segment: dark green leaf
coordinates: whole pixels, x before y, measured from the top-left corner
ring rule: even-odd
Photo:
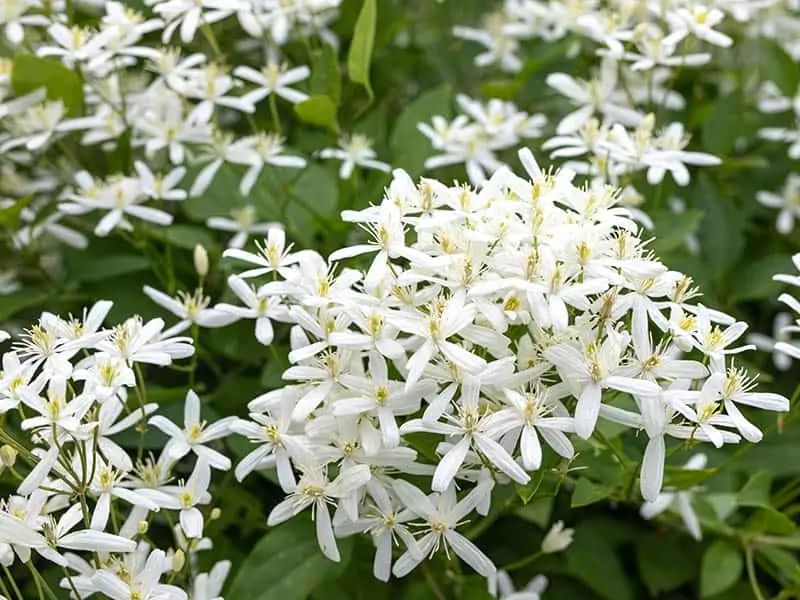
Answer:
[[[734,94],[725,96],[715,103],[703,125],[702,134],[703,150],[719,156],[726,156],[731,153],[737,139],[741,134],[742,112],[742,104],[738,96]]]
[[[352,539],[338,540],[341,562],[336,564],[323,556],[319,550],[313,526],[308,519],[296,517],[289,521],[271,530],[255,547],[242,565],[225,597],[253,600],[304,600],[324,582],[336,580],[347,567],[352,549]]]
[[[38,290],[34,288],[28,288],[23,291],[5,295],[0,295],[0,322],[6,321],[17,313],[26,309],[34,307],[46,301],[51,297],[51,293],[45,290]]]
[[[574,508],[588,505],[599,501],[608,497],[612,491],[610,487],[597,484],[586,478],[582,477],[577,480],[574,488],[571,500],[571,507]]]
[[[150,269],[150,261],[143,255],[100,255],[96,256],[85,252],[81,261],[77,263],[71,273],[71,278],[77,281],[89,282],[105,280],[117,276]]]
[[[724,540],[717,540],[709,546],[702,557],[700,581],[700,597],[705,598],[724,592],[733,586],[741,577],[744,564],[742,555],[739,549]]]
[[[392,152],[392,163],[402,166],[412,177],[416,177],[423,172],[425,160],[433,154],[433,150],[429,141],[417,128],[419,123],[430,121],[432,117],[438,115],[449,118],[452,112],[451,106],[453,93],[450,85],[443,85],[427,91],[420,95],[405,108],[396,121],[390,137],[390,148]]]
[[[301,176],[297,179],[292,188],[292,195],[302,203],[304,207],[318,217],[329,218],[337,215],[339,199],[338,179],[329,170],[321,166],[312,164],[302,172]]]
[[[797,526],[791,518],[771,507],[759,507],[745,524],[744,529],[751,532],[790,536],[797,530]]]
[[[330,96],[322,95],[318,95],[310,97],[304,101],[294,105],[294,110],[298,117],[303,121],[310,124],[335,130],[337,129],[336,120],[337,106]]]
[[[21,211],[33,200],[34,195],[29,195],[13,201],[12,205],[4,208],[0,208],[0,227],[4,227],[15,231],[19,227]]]
[[[770,491],[772,479],[771,475],[767,472],[761,471],[751,477],[738,493],[737,501],[740,506],[759,507],[770,507]]]
[[[68,113],[73,116],[80,114],[83,103],[83,92],[81,79],[75,72],[67,68],[58,60],[47,58],[40,58],[31,54],[19,54],[14,58],[12,68],[12,86],[15,92],[20,95],[26,94],[45,87],[49,99],[62,101]]]
[[[377,0],[365,0],[357,21],[348,55],[348,72],[351,80],[364,86],[371,100],[374,96],[370,81],[369,73],[375,37],[377,17]]]
[[[570,572],[601,598],[605,600],[633,600],[633,592],[621,560],[602,528],[593,526],[592,522],[585,522],[576,528],[575,538],[572,544],[565,552],[567,562]]]
[[[212,234],[207,228],[196,226],[179,224],[158,228],[156,227],[148,228],[147,232],[149,236],[182,249],[193,250],[198,243],[203,246],[208,250],[214,250],[219,245]]]
[[[655,597],[678,588],[694,579],[699,573],[700,558],[698,545],[692,544],[687,544],[687,538],[683,535],[675,533],[665,534],[646,534],[638,539],[636,545],[636,557],[642,579],[651,595]]]
[[[777,41],[764,37],[759,37],[758,42],[761,46],[759,54],[763,71],[763,79],[775,82],[784,94],[790,97],[795,95],[800,84],[800,64],[789,55]]]
[[[655,227],[653,232],[654,240],[652,244],[653,250],[661,256],[684,246],[686,237],[695,231],[703,218],[702,211],[689,209],[679,214],[668,211],[656,212],[653,216]]]
[[[715,473],[715,469],[693,469],[695,470],[667,466],[665,469],[664,487],[668,488],[683,489],[688,489],[696,486],[702,483]]]
[[[770,546],[765,546],[757,549],[756,552],[765,558],[777,568],[783,576],[791,580],[796,583],[800,583],[800,563],[795,555],[781,548]]]
[[[738,302],[749,300],[758,300],[774,298],[778,296],[783,284],[772,280],[772,276],[776,273],[789,273],[793,271],[791,259],[788,255],[769,255],[743,265],[741,269],[734,271],[731,276],[731,302]]]
[[[311,58],[311,76],[309,82],[309,86],[312,96],[326,96],[330,98],[337,107],[339,105],[341,96],[341,84],[339,62],[336,50],[330,44],[325,44],[319,48],[313,50]]]

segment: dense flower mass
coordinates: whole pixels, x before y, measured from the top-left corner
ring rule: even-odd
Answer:
[[[337,561],[336,537],[378,529],[375,576],[405,575],[427,555],[447,546],[483,576],[494,576],[495,566],[456,528],[474,510],[486,515],[494,486],[513,482],[525,486],[551,451],[569,462],[575,452],[571,438],[589,439],[601,418],[643,431],[648,440],[641,463],[640,486],[643,499],[657,507],[673,496],[662,495],[668,438],[721,445],[761,439],[761,432],[741,413],[744,406],[787,412],[789,400],[777,394],[753,391],[754,381],[734,361],[734,355],[753,347],[741,343],[747,325],[695,301],[699,294],[689,277],[667,268],[650,251],[613,187],[576,187],[571,171],[543,172],[529,151],[520,152],[525,178],[501,167],[479,190],[423,178],[418,185],[398,169],[381,204],[342,214],[346,220],[363,226],[373,239],[332,253],[332,262],[370,254],[370,265],[362,271],[334,266],[313,251],[285,255],[282,247],[271,253],[284,263],[278,281],[261,279],[275,268],[268,252],[225,251],[229,257],[258,267],[230,277],[231,288],[247,290],[265,309],[258,318],[292,322],[292,365],[282,376],[292,384],[253,399],[250,419],[231,426],[258,445],[235,469],[239,479],[254,469],[274,464],[287,499],[273,510],[268,521],[275,525],[312,506],[321,550]],[[436,442],[434,455],[421,457],[412,436],[421,433]],[[407,548],[392,568],[389,544],[394,536]],[[422,489],[397,476],[403,473],[426,477]],[[699,536],[697,524],[688,524],[691,534]],[[416,516],[422,525],[405,524]]]
[[[110,598],[188,598],[185,591],[165,581],[186,577],[181,561],[203,549],[203,543],[184,543],[202,538],[204,516],[198,506],[209,503],[210,468],[230,468],[229,460],[205,444],[230,433],[230,419],[223,419],[210,426],[200,419],[200,402],[192,390],[187,393],[184,430],[158,414],[158,403],[147,402],[146,383],[141,377],[143,365],[167,366],[194,353],[192,338],[165,335],[163,319],[145,322],[136,316],[110,328],[102,326],[112,303],[100,301],[79,318],[65,319],[47,312],[3,354],[0,378],[0,411],[3,466],[19,478],[16,492],[0,501],[0,562],[6,569],[17,561],[30,562],[33,553],[65,570],[60,586],[82,599],[98,592]],[[167,553],[154,547],[146,536],[153,513],[176,510],[175,545]],[[158,455],[144,452],[144,434],[149,423],[169,433],[173,438]],[[230,564],[221,562],[212,574],[220,588]],[[193,470],[181,459],[191,451],[197,456]],[[123,438],[132,434],[137,440],[133,456]]]
[[[505,0],[492,3],[416,0],[0,0],[0,399],[0,600],[102,597],[121,600],[239,600],[257,592],[278,598],[290,586],[311,597],[336,574],[335,597],[353,596],[352,580],[370,560],[374,577],[401,589],[394,596],[425,584],[437,598],[467,598],[473,588],[505,600],[538,600],[567,593],[553,573],[569,575],[601,599],[634,597],[621,573],[607,590],[581,559],[635,550],[643,585],[653,598],[679,592],[689,576],[673,585],[643,519],[676,526],[658,539],[675,548],[713,535],[703,557],[680,557],[700,569],[699,594],[724,596],[745,572],[756,599],[770,585],[799,594],[796,527],[800,489],[792,466],[731,464],[766,435],[789,433],[791,378],[771,377],[800,358],[800,300],[778,286],[800,287],[800,276],[783,274],[798,246],[800,123],[800,8],[799,0]],[[572,511],[601,501],[607,522]],[[275,592],[285,570],[309,576]],[[503,523],[532,528],[511,544]],[[496,525],[502,548],[481,537]],[[785,454],[781,439],[758,447]],[[727,563],[734,574],[708,568]],[[289,543],[301,558],[282,554]]]

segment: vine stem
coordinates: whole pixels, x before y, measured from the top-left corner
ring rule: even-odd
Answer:
[[[745,546],[745,555],[747,575],[753,592],[757,600],[765,600],[758,583],[756,574],[755,572],[752,546],[748,545]]]
[[[2,566],[6,576],[7,577],[18,600],[24,600],[20,590],[11,574],[9,570],[6,566]]]

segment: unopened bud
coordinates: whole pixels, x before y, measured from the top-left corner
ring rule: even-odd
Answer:
[[[137,533],[140,535],[144,535],[148,532],[149,528],[149,523],[146,521],[139,521],[137,525]]]
[[[13,467],[16,461],[18,453],[12,446],[8,445],[3,445],[0,449],[0,466],[7,467]]]
[[[209,266],[209,261],[208,254],[203,245],[197,244],[194,248],[193,256],[195,269],[200,277],[204,277],[208,274]]]
[[[183,568],[186,562],[184,550],[178,549],[172,557],[171,566],[173,572],[180,572]]]
[[[209,516],[209,520],[213,521],[219,519],[222,513],[221,509],[214,507],[211,511]]]
[[[561,552],[569,546],[573,541],[574,529],[565,529],[563,521],[556,521],[553,525],[543,540],[541,546],[541,551],[546,554]]]

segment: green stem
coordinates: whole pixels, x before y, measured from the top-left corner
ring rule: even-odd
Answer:
[[[758,583],[754,566],[752,546],[746,544],[745,549],[746,568],[748,577],[753,593],[757,600],[765,600]]]
[[[58,600],[58,598],[41,575],[31,559],[26,564],[32,575],[38,592],[39,598],[43,600],[46,598],[50,600]]]
[[[282,135],[282,130],[280,120],[277,108],[277,102],[275,93],[270,93],[268,100],[270,111],[274,129],[277,134]]]
[[[4,571],[18,600],[24,600],[20,590],[17,585],[8,568],[3,566]]]
[[[540,558],[543,554],[540,550],[534,554],[517,561],[506,566],[500,570],[507,571],[511,571],[519,569],[533,563]]]

